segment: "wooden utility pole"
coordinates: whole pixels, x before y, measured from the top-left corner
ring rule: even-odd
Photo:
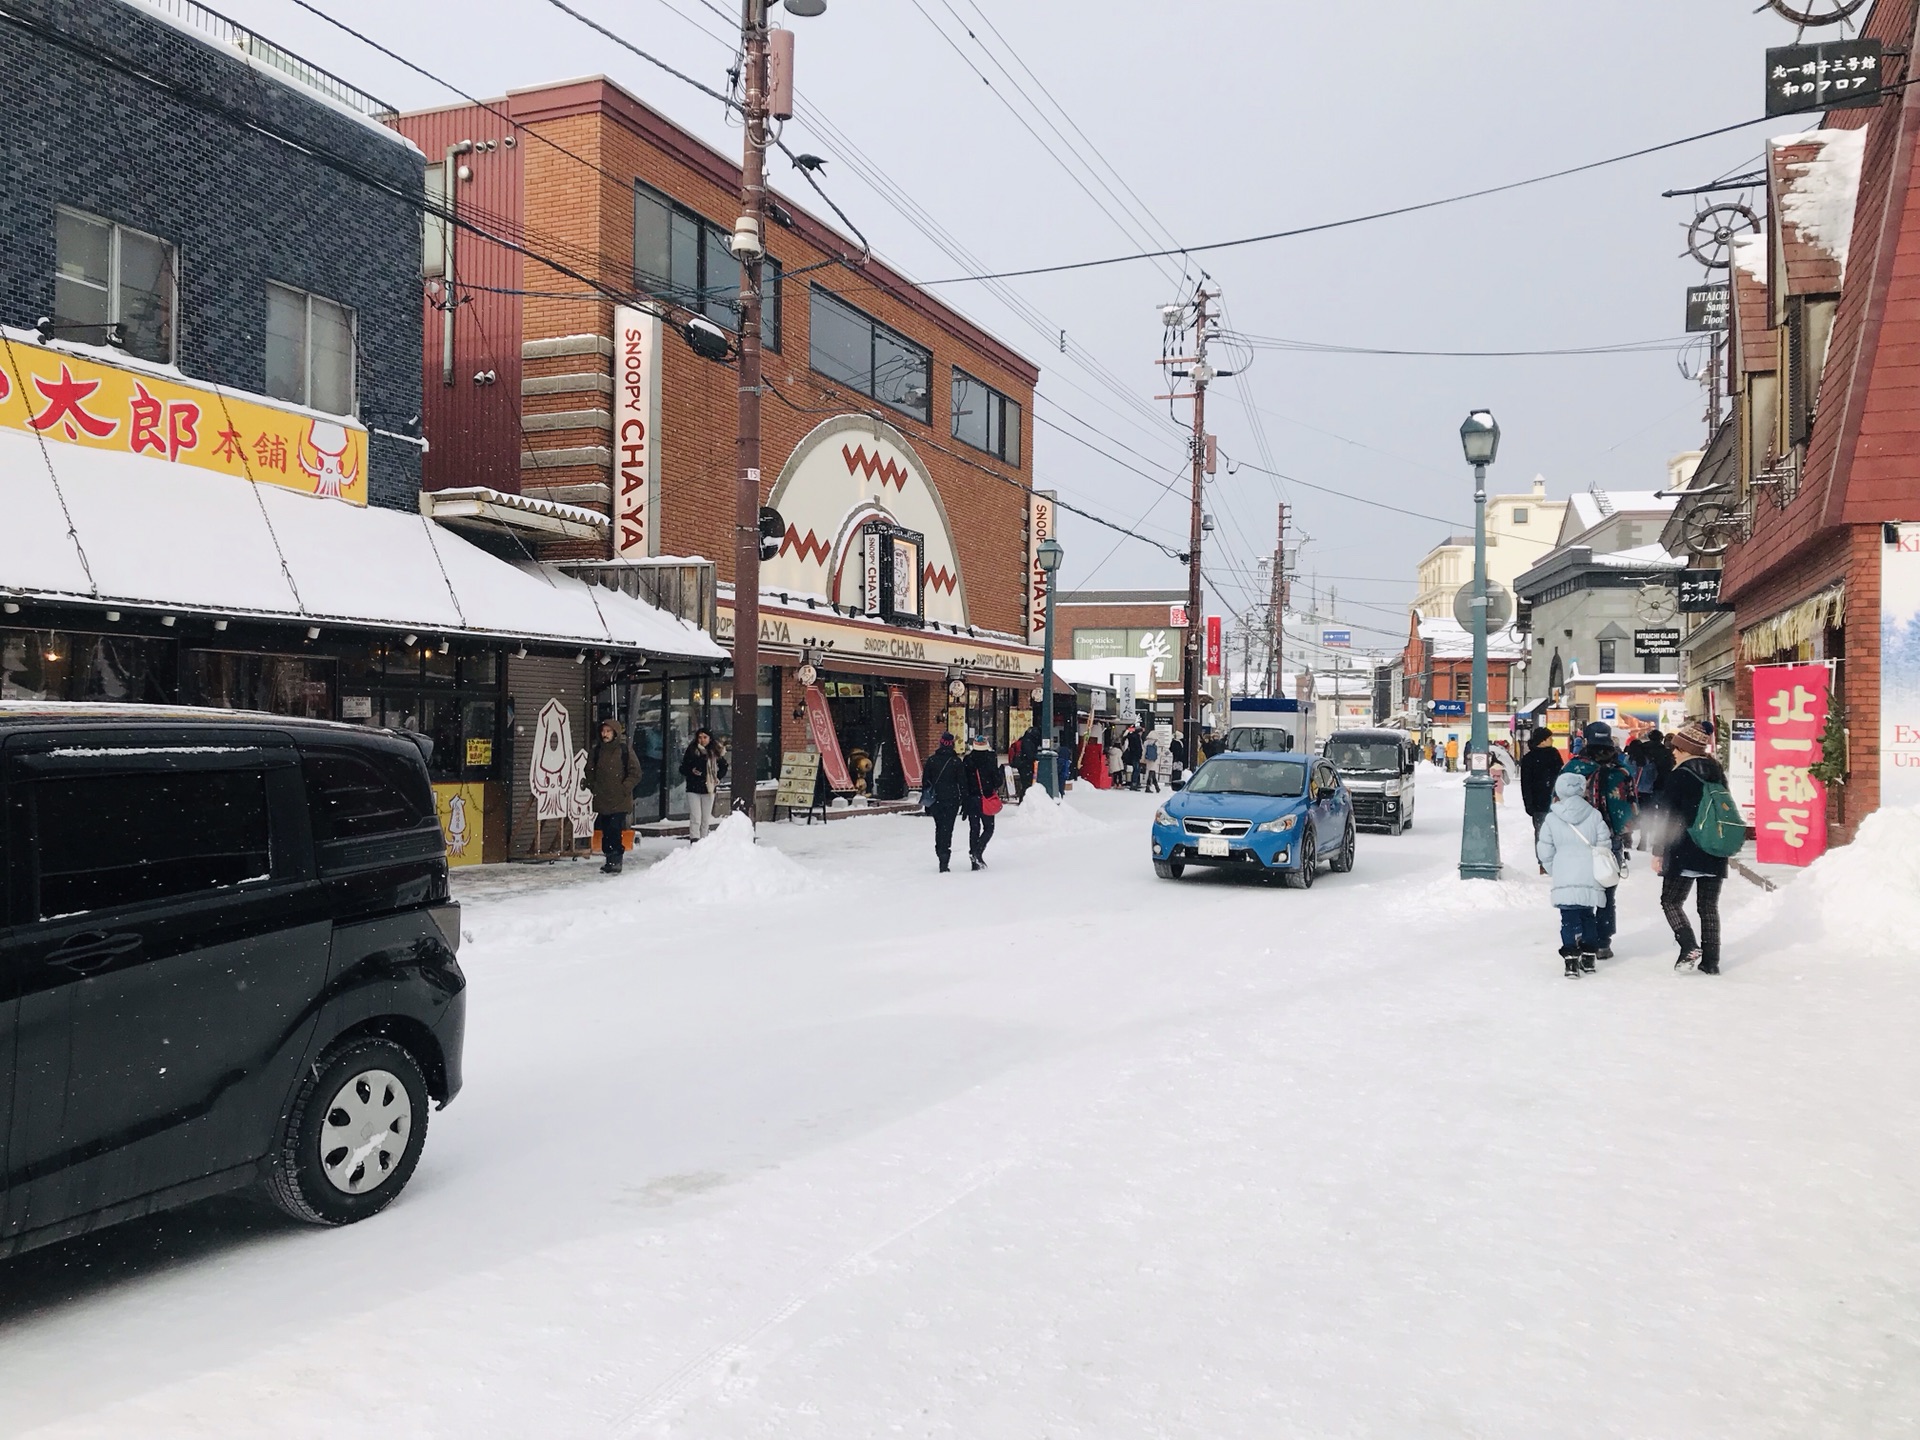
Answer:
[[[766,197],[764,173],[765,148],[769,142],[767,94],[768,56],[767,0],[741,0],[744,97],[744,139],[740,217],[735,222],[733,254],[740,263],[738,374],[737,472],[734,577],[733,697],[731,777],[731,810],[753,817],[758,775],[758,662],[761,476],[762,282]]]

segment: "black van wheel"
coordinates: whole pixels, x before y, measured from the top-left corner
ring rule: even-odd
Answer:
[[[420,1158],[428,1126],[428,1094],[417,1063],[405,1049],[385,1039],[367,1038],[347,1043],[310,1071],[299,1092],[272,1160],[266,1191],[274,1203],[289,1216],[309,1223],[333,1226],[362,1220],[386,1207],[406,1185]]]

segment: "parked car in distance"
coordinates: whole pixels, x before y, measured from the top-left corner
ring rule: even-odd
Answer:
[[[1178,879],[1188,865],[1205,865],[1280,876],[1285,885],[1310,888],[1321,865],[1339,874],[1353,869],[1356,831],[1351,799],[1333,766],[1325,759],[1296,752],[1226,753],[1211,758],[1196,770],[1184,790],[1170,797],[1154,816],[1151,839],[1153,866],[1160,878]]]
[[[1335,731],[1326,739],[1325,756],[1332,762],[1352,796],[1358,825],[1381,829],[1397,836],[1414,821],[1418,750],[1415,738],[1401,729],[1357,728]]]
[[[460,929],[421,736],[265,715],[162,707],[0,702],[0,1256],[232,1189],[258,1185],[285,1213],[318,1225],[348,1224],[385,1208],[407,1183],[422,1154],[430,1104],[446,1105],[460,1089],[466,982],[457,962]]]
[[[1296,749],[1293,735],[1288,729],[1275,725],[1233,724],[1225,733],[1226,750],[1230,752],[1259,753],[1293,753]]]

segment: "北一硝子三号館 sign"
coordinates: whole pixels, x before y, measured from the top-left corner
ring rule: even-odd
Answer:
[[[8,331],[0,348],[0,428],[21,430],[45,440],[154,458],[362,505],[367,503],[367,431],[352,417],[328,415],[176,377],[169,372],[120,365],[93,355],[41,346]]]

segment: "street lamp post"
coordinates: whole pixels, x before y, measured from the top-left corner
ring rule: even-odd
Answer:
[[[1488,615],[1485,512],[1487,467],[1495,461],[1501,431],[1490,410],[1475,410],[1459,430],[1466,460],[1474,469],[1476,514],[1472,636],[1473,648],[1471,732],[1459,870],[1462,878],[1499,879],[1501,870],[1497,815],[1490,766],[1488,723]]]
[[[1053,721],[1053,700],[1054,610],[1057,573],[1064,561],[1064,548],[1050,535],[1037,546],[1037,563],[1046,576],[1046,588],[1041,713],[1041,746],[1037,761],[1039,782],[1049,795],[1058,800],[1061,794]]]

